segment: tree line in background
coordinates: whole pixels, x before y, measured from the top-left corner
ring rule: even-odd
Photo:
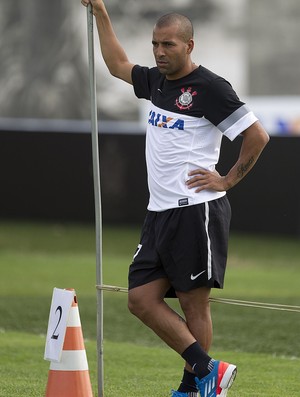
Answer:
[[[0,2],[0,117],[50,118],[63,119],[88,119],[90,114],[85,16],[85,11],[78,0],[54,0],[50,1],[32,0],[16,0],[12,2]],[[247,5],[249,13],[245,12],[245,21],[239,21],[245,28],[248,44],[250,95],[299,95],[300,52],[297,40],[300,33],[300,3],[296,0],[285,2],[274,0],[270,10],[270,1],[244,0],[241,2]],[[165,12],[173,10],[186,14],[195,21],[205,23],[208,29],[219,24],[226,25],[229,15],[233,15],[236,1],[231,0],[225,4],[220,0],[163,0],[142,1],[132,0],[110,0],[108,6],[118,30],[129,47],[133,37],[142,36],[146,24],[152,25],[158,16]],[[98,105],[103,119],[119,118],[136,119],[138,111],[136,102],[112,82],[108,87],[105,79],[98,78]]]

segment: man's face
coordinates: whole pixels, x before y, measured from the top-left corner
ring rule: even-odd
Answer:
[[[152,42],[153,46],[153,51],[157,66],[160,72],[165,75],[168,79],[172,80],[180,78],[188,74],[187,70],[190,54],[193,47],[193,39],[185,43],[178,33],[178,25],[174,24],[166,27],[160,28],[155,27],[153,33],[153,38]]]

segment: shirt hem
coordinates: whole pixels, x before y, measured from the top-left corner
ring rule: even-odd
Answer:
[[[197,197],[197,199],[188,197],[189,201],[189,203],[185,205],[178,205],[180,204],[175,205],[163,206],[165,207],[154,206],[149,203],[147,207],[147,210],[153,212],[161,212],[166,211],[172,209],[189,207],[190,206],[200,204],[211,201],[216,200],[226,195],[226,191],[222,192],[216,192],[217,194],[210,195],[206,194],[206,195],[200,198]],[[177,200],[178,201],[182,199]]]

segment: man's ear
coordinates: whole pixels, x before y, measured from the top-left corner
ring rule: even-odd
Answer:
[[[189,54],[191,54],[194,48],[194,40],[192,39],[190,39],[187,44],[188,45],[187,52]]]

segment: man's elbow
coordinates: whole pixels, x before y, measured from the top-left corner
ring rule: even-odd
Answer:
[[[113,70],[109,70],[109,71],[111,75],[112,76],[116,78],[119,78],[119,76],[117,72],[118,71]]]
[[[260,140],[262,148],[262,149],[267,145],[270,139],[270,137],[268,133],[264,130],[263,130],[260,135]]]
[[[254,138],[258,146],[262,147],[260,148],[262,149],[267,145],[270,139],[270,137],[269,135],[259,121],[256,121],[252,126],[247,129],[244,133],[248,134],[248,135],[251,140],[251,137]]]
[[[119,76],[118,68],[112,65],[109,65],[107,64],[108,69],[111,75],[114,77],[118,78]]]
[[[112,76],[116,78],[120,79],[128,83],[132,84],[132,80],[131,75],[132,66],[128,63],[123,63],[125,64],[112,65],[108,66],[109,71]]]

